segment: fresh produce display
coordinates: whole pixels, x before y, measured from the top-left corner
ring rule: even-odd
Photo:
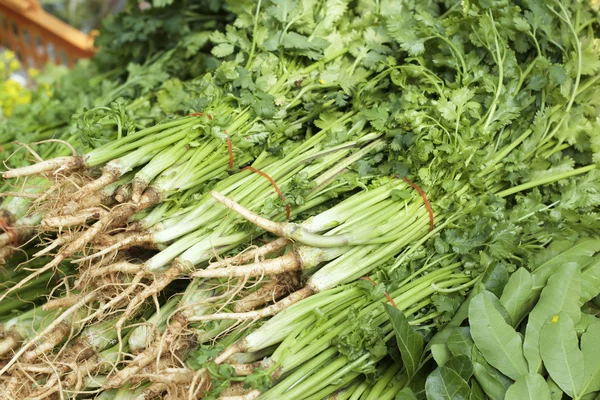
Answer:
[[[592,399],[599,395],[600,201],[600,52],[597,45],[600,16],[592,1],[321,0],[129,1],[122,13],[106,18],[97,40],[98,54],[69,71],[55,67],[32,73],[32,83],[22,88],[2,75],[0,130],[0,266],[0,391],[6,399],[369,399]],[[19,69],[10,53],[5,53],[4,70]]]

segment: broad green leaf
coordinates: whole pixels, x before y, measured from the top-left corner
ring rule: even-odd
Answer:
[[[600,239],[583,239],[574,244],[571,242],[558,242],[554,243],[546,250],[546,254],[551,254],[552,256],[541,264],[535,267],[532,275],[533,281],[533,289],[538,290],[544,287],[549,278],[554,272],[557,269],[564,264],[570,262],[586,264],[591,256],[600,250]]]
[[[501,303],[499,299],[496,295],[489,295],[489,291],[488,293],[488,298],[492,303],[494,307],[501,315],[506,323],[512,326],[512,320],[508,312]]]
[[[445,344],[433,344],[435,345],[431,345],[431,352],[433,356],[434,359],[439,366],[443,366],[452,355],[448,348]]]
[[[552,379],[549,375],[546,381],[550,391],[550,396],[551,400],[561,400],[563,396],[563,392],[558,386]]]
[[[514,381],[489,364],[486,360],[482,353],[480,352],[476,346],[473,346],[472,361],[473,363],[476,362],[484,366],[490,375],[494,377],[497,380],[503,385],[506,391],[514,382]]]
[[[477,347],[485,357],[486,361],[505,375],[515,380],[522,375],[527,374],[527,364],[522,352],[522,341],[520,335],[509,325],[505,321],[501,314],[497,311],[492,302],[491,298],[493,294],[484,291],[472,300],[469,309],[469,321],[471,328],[471,334]]]
[[[473,363],[474,371],[474,375],[484,392],[493,400],[502,400],[505,396],[506,388],[498,378],[494,376],[487,370],[485,366],[477,362]]]
[[[477,294],[482,293],[480,292],[486,288],[481,283],[474,286],[467,297],[456,312],[452,318],[452,319],[448,324],[448,326],[452,326],[456,327],[461,326],[464,320],[468,319],[468,311],[470,302]]]
[[[405,387],[396,395],[395,400],[417,400],[417,397],[411,389],[407,387]]]
[[[446,326],[435,334],[427,344],[425,351],[429,350],[430,346],[436,344],[443,344],[447,343],[449,335],[451,334],[454,328],[450,326]]]
[[[385,310],[389,317],[393,325],[397,342],[401,355],[409,380],[415,373],[418,367],[423,352],[424,344],[422,336],[418,333],[409,325],[407,320],[402,311],[388,304],[384,304]]]
[[[452,355],[456,356],[461,355],[465,355],[471,357],[472,350],[474,343],[471,337],[469,327],[455,327],[451,328],[451,332],[448,336],[446,344]]]
[[[594,315],[588,314],[584,312],[582,312],[580,320],[575,326],[575,330],[580,338],[582,334],[586,332],[590,325],[600,322],[600,318],[599,318]]]
[[[466,381],[457,373],[453,370],[442,366],[437,368],[427,378],[425,387],[426,391],[427,400],[468,400],[470,389]]]
[[[486,400],[487,398],[483,390],[480,385],[476,379],[471,379],[471,392],[469,398],[469,400]]]
[[[491,292],[498,297],[499,297],[503,290],[509,279],[509,275],[507,270],[505,266],[501,264],[496,264],[487,268],[484,275],[482,279],[486,289]]]
[[[528,317],[528,321],[523,346],[524,355],[528,362],[529,366],[529,372],[533,372],[540,373],[541,361],[539,342],[540,332],[545,323],[553,316],[562,311],[567,312],[572,318],[575,324],[579,319],[580,315],[579,301],[581,288],[581,274],[576,263],[569,263],[562,266],[548,279],[548,283],[541,293],[540,299]]]
[[[516,326],[522,319],[527,312],[527,304],[532,295],[532,288],[533,282],[530,273],[524,268],[520,268],[512,274],[509,279],[500,298],[501,303],[507,311],[511,319],[513,326]]]
[[[600,258],[599,260],[595,260],[583,270],[582,275],[582,288],[581,292],[580,305],[584,304],[600,294]]]
[[[542,376],[536,373],[531,373],[520,377],[507,391],[505,398],[507,400],[550,400],[550,391],[546,382]]]
[[[578,339],[575,331],[573,321],[565,312],[561,312],[556,315],[552,316],[542,328],[540,338],[540,351],[544,365],[549,374],[559,387],[567,394],[572,397],[580,392],[584,380],[585,372],[583,355],[578,346]]]
[[[587,331],[581,336],[581,350],[583,354],[585,371],[584,383],[581,390],[581,394],[585,394],[591,392],[600,391],[600,322],[596,322],[588,327]]]
[[[466,381],[470,379],[473,373],[473,366],[471,361],[469,357],[465,355],[460,355],[452,357],[448,360],[444,366],[452,369],[456,372]]]

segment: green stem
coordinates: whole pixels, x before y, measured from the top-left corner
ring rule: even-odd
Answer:
[[[575,169],[574,170],[550,176],[519,185],[509,189],[503,191],[495,194],[497,196],[502,198],[516,193],[533,188],[539,186],[555,182],[560,180],[565,179],[585,173],[593,170],[598,167],[594,164]]]

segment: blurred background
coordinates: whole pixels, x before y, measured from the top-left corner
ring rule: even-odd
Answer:
[[[40,4],[44,10],[74,27],[86,33],[99,28],[102,20],[107,15],[118,12],[124,8],[127,0],[39,0]]]

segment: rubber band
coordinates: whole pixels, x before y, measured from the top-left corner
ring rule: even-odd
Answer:
[[[429,231],[432,231],[434,228],[434,213],[425,193],[423,192],[421,188],[408,179],[409,178],[404,177],[403,180],[417,191],[422,198],[424,202],[428,212],[430,221],[430,227]]]
[[[386,298],[387,298],[391,305],[397,308],[397,306],[395,302],[391,296],[386,292],[388,291],[384,291],[384,294]],[[360,280],[364,280],[369,282],[373,284],[375,286],[377,286],[376,282],[369,277],[368,276],[364,276],[360,278]]]
[[[259,174],[269,180],[272,185],[275,189],[282,201],[285,201],[285,198],[282,192],[274,180],[267,174],[262,171],[255,168],[251,166],[248,166],[241,169],[243,170],[240,171],[249,170]],[[290,205],[286,203],[286,215],[288,220],[290,219],[291,211]]]

